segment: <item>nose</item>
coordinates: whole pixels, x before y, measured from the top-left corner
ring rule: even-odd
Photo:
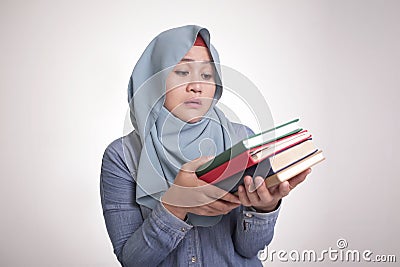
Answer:
[[[197,81],[193,81],[189,83],[187,87],[187,91],[189,92],[200,93],[202,92],[202,87],[201,82]]]

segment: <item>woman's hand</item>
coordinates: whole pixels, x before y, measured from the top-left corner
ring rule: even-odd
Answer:
[[[201,157],[183,165],[180,171],[175,178],[174,183],[166,192],[161,199],[164,207],[180,219],[184,219],[188,212],[200,215],[214,216],[228,213],[233,209],[241,205],[241,203],[238,197],[217,187],[198,179],[195,173],[196,169],[211,159],[213,157]]]
[[[244,177],[244,186],[240,185],[238,189],[239,198],[243,206],[250,206],[254,207],[257,211],[264,212],[268,212],[273,211],[276,207],[280,199],[288,195],[290,191],[296,187],[299,184],[304,181],[306,177],[311,171],[311,169],[307,169],[307,170],[299,174],[287,181],[281,183],[268,189],[266,186],[263,178],[259,176],[255,177],[253,184],[253,179],[249,176]]]

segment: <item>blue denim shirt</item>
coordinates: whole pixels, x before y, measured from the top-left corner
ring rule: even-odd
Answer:
[[[258,251],[262,249],[271,242],[277,217],[279,212],[279,208],[269,213],[259,213],[250,208],[240,206],[224,216],[218,224],[210,227],[201,227],[193,226],[171,214],[160,202],[153,211],[145,207],[139,207],[135,200],[135,179],[129,170],[124,157],[122,139],[121,137],[110,144],[105,151],[102,162],[100,187],[103,212],[108,233],[116,255],[122,266],[243,266],[263,266],[257,256]],[[140,151],[136,151],[138,156]]]

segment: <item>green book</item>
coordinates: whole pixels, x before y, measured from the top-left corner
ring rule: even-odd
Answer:
[[[213,159],[201,166],[196,170],[196,175],[199,177],[216,168],[222,164],[239,155],[245,152],[250,149],[266,144],[301,131],[303,129],[298,127],[298,123],[299,119],[295,119],[288,122],[254,135],[244,139],[218,155]]]

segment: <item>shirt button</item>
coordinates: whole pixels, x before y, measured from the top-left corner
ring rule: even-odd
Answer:
[[[245,213],[245,216],[249,218],[253,217],[253,214],[249,213]]]
[[[186,232],[186,228],[182,227],[180,230],[183,232]]]
[[[197,258],[193,256],[191,259],[191,262],[194,263],[195,263],[197,259],[195,259]]]

